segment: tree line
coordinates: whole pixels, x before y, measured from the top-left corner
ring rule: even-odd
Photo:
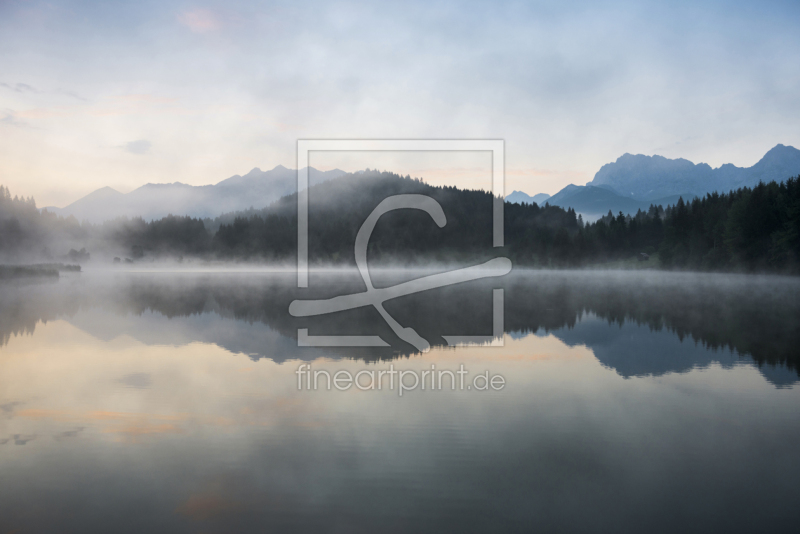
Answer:
[[[797,177],[725,193],[715,193],[667,207],[655,206],[632,215],[610,213],[594,222],[587,222],[571,208],[505,203],[505,247],[499,250],[492,247],[492,193],[431,185],[422,181],[385,172],[365,171],[315,185],[309,191],[309,258],[315,262],[354,265],[353,251],[355,236],[364,220],[382,199],[397,194],[424,194],[440,202],[448,223],[439,229],[426,213],[416,210],[399,210],[382,216],[368,245],[370,261],[398,263],[454,262],[471,263],[501,254],[510,257],[517,266],[577,268],[637,257],[643,253],[659,259],[664,268],[752,272],[757,271],[796,273],[800,270],[800,189]],[[11,198],[9,191],[0,185],[0,256],[7,257],[24,250],[53,255],[52,250],[69,244],[107,255],[126,254],[134,259],[170,256],[190,256],[204,259],[294,262],[297,248],[296,194],[285,197],[263,209],[226,214],[214,219],[170,216],[155,221],[121,218],[99,224],[91,224],[37,210],[33,199]]]
[[[572,208],[505,203],[505,247],[503,251],[518,265],[546,267],[581,267],[637,257],[642,253],[658,258],[664,267],[695,270],[797,272],[800,268],[800,188],[796,177],[779,184],[774,182],[725,193],[715,193],[667,207],[651,205],[648,210],[631,215],[609,213],[595,222],[586,223]],[[489,192],[460,190],[453,187],[435,187],[411,178],[388,173],[367,172],[318,185],[309,191],[309,256],[321,262],[352,261],[354,238],[362,222],[381,199],[394,194],[426,194],[441,203],[448,223],[440,230],[424,212],[405,210],[384,214],[375,231],[369,247],[370,258],[392,261],[474,261],[476,257],[492,257],[492,196]],[[211,244],[217,256],[229,259],[291,257],[296,249],[295,196],[290,196],[265,209],[238,215],[230,214],[216,221],[219,226]]]

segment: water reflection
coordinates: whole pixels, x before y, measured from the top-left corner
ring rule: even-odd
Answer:
[[[726,366],[749,362],[758,365],[767,380],[781,388],[797,383],[800,370],[800,283],[792,278],[718,275],[631,273],[518,271],[503,279],[443,288],[387,302],[385,307],[402,324],[411,325],[435,346],[447,346],[441,335],[492,335],[492,287],[505,288],[505,331],[518,338],[523,335],[551,333],[569,345],[589,346],[600,362],[625,377],[684,372],[716,362]],[[363,290],[363,285],[352,273],[318,274],[311,280],[318,290],[297,290],[293,274],[140,274],[67,276],[57,283],[0,286],[0,342],[7,343],[11,335],[33,332],[39,322],[62,318],[103,341],[126,335],[148,344],[180,345],[195,342],[213,343],[232,352],[282,362],[291,359],[312,360],[321,356],[359,358],[370,362],[414,355],[414,348],[396,338],[374,309],[366,308],[312,318],[292,318],[286,311],[294,298],[322,298]],[[388,348],[298,348],[297,328],[308,328],[311,334],[379,335],[393,345]],[[375,275],[378,284],[387,285],[419,274],[380,272]]]
[[[774,279],[552,273],[516,274],[506,281],[506,346],[493,348],[446,348],[438,335],[491,333],[491,286],[454,288],[392,304],[391,314],[438,343],[428,354],[416,355],[407,347],[357,352],[297,348],[295,337],[298,326],[321,333],[391,334],[377,316],[344,314],[307,324],[289,317],[286,308],[296,294],[291,275],[85,275],[49,284],[3,285],[0,298],[0,532],[288,532],[487,532],[709,532],[792,532],[796,527],[800,388],[774,388],[753,365],[781,373],[777,385],[796,380],[797,288],[795,281]],[[387,392],[297,391],[295,372],[299,358],[321,368],[356,371],[393,364],[411,369],[467,367],[476,373],[488,369],[509,379],[503,392],[415,392],[402,398]],[[317,292],[323,297],[355,283],[341,274]]]

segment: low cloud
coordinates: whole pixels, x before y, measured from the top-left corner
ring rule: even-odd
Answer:
[[[134,154],[141,155],[147,153],[150,149],[152,145],[149,141],[142,139],[138,140],[129,142],[124,146],[125,150],[129,152]]]
[[[192,31],[196,33],[204,33],[216,30],[221,26],[219,18],[212,12],[206,9],[194,9],[196,10],[187,11],[180,13],[177,18],[180,23],[187,27]]]
[[[138,389],[146,389],[151,387],[152,381],[151,375],[147,373],[132,373],[121,378],[117,381],[126,387]]]

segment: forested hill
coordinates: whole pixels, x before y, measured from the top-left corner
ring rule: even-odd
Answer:
[[[492,197],[490,193],[432,186],[418,180],[387,173],[371,171],[344,176],[309,188],[309,257],[312,262],[354,265],[354,238],[364,220],[383,198],[399,194],[424,194],[440,202],[448,222],[440,229],[424,211],[400,210],[383,215],[370,240],[370,261],[423,263],[433,261],[473,264],[498,255],[510,257],[518,266],[581,267],[634,258],[645,252],[666,268],[741,271],[800,272],[800,190],[796,177],[780,184],[762,184],[725,194],[716,194],[666,207],[653,206],[632,216],[608,214],[595,223],[585,224],[573,210],[547,205],[505,204],[505,248],[492,248]],[[92,261],[109,262],[115,255],[135,261],[184,256],[215,260],[295,262],[296,256],[296,195],[286,196],[264,209],[225,215],[213,221],[171,216],[151,222],[122,218],[99,225],[80,224],[73,218],[62,219],[46,212],[38,213],[32,200],[12,199],[5,189],[0,190],[0,257],[9,258],[23,250],[65,254],[64,247],[85,248],[92,254]]]
[[[392,261],[448,261],[471,262],[501,254],[511,257],[517,265],[560,267],[578,267],[635,257],[642,253],[656,256],[666,268],[746,271],[797,272],[800,265],[800,190],[797,179],[745,188],[726,194],[710,194],[686,204],[681,200],[674,206],[651,206],[647,212],[639,211],[634,217],[610,213],[595,223],[585,224],[573,210],[547,205],[505,204],[505,248],[492,249],[492,197],[488,192],[459,190],[453,187],[435,187],[407,177],[375,172],[346,176],[312,188],[309,193],[309,258],[320,262],[353,263],[354,238],[363,221],[382,199],[392,195],[413,193],[429,195],[441,204],[448,220],[444,228],[438,228],[426,213],[415,210],[401,210],[383,215],[370,242],[370,258]],[[211,246],[220,258],[280,258],[294,255],[296,197],[290,196],[265,209],[221,223]]]
[[[350,175],[309,189],[309,257],[311,261],[353,263],[355,236],[364,221],[381,200],[394,195],[407,194],[423,194],[435,199],[442,207],[447,219],[445,226],[440,229],[427,213],[417,210],[400,210],[388,213],[381,217],[370,240],[369,251],[371,259],[398,262],[453,261],[473,262],[480,258],[492,258],[500,253],[492,247],[492,195],[483,191],[460,190],[454,187],[435,187],[418,180],[393,174],[369,171]],[[265,209],[220,225],[214,239],[215,250],[223,257],[236,258],[267,255],[276,258],[293,255],[296,248],[295,234],[296,196],[292,195]],[[574,212],[555,207],[521,206],[507,205],[506,234],[524,234],[524,227],[541,228],[548,232],[558,229],[578,229],[578,221]]]

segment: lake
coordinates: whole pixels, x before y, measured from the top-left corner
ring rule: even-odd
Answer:
[[[427,340],[432,348],[423,354],[397,337],[373,307],[311,317],[293,317],[287,310],[294,299],[323,298],[365,290],[356,272],[311,272],[309,289],[299,289],[291,272],[63,272],[59,281],[2,281],[0,294],[0,532],[755,532],[795,532],[800,518],[800,386],[800,280],[784,277],[680,273],[515,271],[505,277],[440,288],[386,302],[386,313]],[[387,347],[298,347],[299,329],[313,336],[379,336]],[[308,385],[301,368],[360,377],[345,390]],[[405,371],[407,384],[429,370],[427,388],[374,387],[377,372]],[[376,288],[421,276],[408,270],[375,272]],[[503,335],[496,335],[493,290],[503,288]],[[442,335],[487,336],[488,343],[448,346]],[[431,382],[438,371],[466,370],[466,388],[449,379]],[[475,377],[487,373],[494,387]]]

